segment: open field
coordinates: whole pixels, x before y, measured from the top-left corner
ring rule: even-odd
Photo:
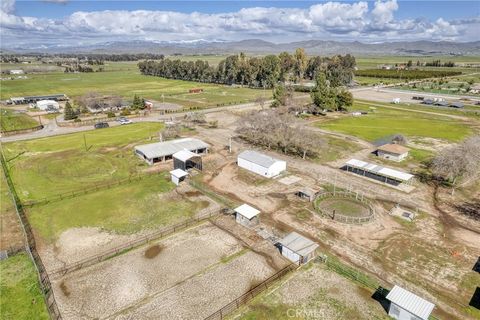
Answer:
[[[446,141],[458,141],[472,133],[472,129],[467,126],[463,121],[456,120],[438,115],[434,115],[417,113],[380,107],[376,107],[372,110],[370,106],[359,103],[356,103],[352,110],[370,111],[367,115],[355,117],[348,115],[335,120],[323,121],[316,124],[320,128],[344,133],[362,138],[366,140],[373,141],[387,137],[396,134],[402,134],[408,137],[421,137],[445,140]]]
[[[27,79],[10,80],[2,81],[2,89],[0,95],[1,101],[16,96],[40,95],[45,94],[64,93],[73,98],[92,91],[107,94],[118,94],[129,101],[136,94],[146,99],[153,99],[167,102],[176,103],[186,107],[205,107],[238,102],[253,101],[256,97],[264,94],[263,90],[258,90],[246,88],[237,88],[220,85],[168,79],[158,77],[141,75],[137,69],[131,69],[129,63],[125,66],[120,64],[121,70],[91,73],[78,73],[74,74],[56,73],[30,74]],[[203,93],[188,94],[190,88],[204,88]],[[271,91],[266,91],[267,96],[271,97]],[[115,64],[111,62],[111,68],[115,68]]]
[[[170,182],[167,174],[149,176],[141,180],[93,193],[40,206],[34,206],[28,210],[28,216],[33,228],[45,241],[50,242],[56,240],[61,233],[71,228],[92,227],[97,227],[107,231],[118,233],[134,233],[145,229],[172,224],[193,216],[198,211],[210,205],[207,201],[193,201],[171,192],[175,185]]]
[[[54,289],[63,315],[69,319],[82,319],[86,317],[110,319],[193,319],[204,318],[246,291],[253,285],[263,280],[275,272],[264,257],[245,248],[237,238],[209,223],[204,224],[173,235],[165,239],[152,243],[147,247],[142,247],[100,263],[54,280]]]
[[[82,189],[115,180],[124,179],[137,174],[146,168],[146,164],[133,154],[133,145],[151,142],[150,137],[158,137],[158,131],[163,128],[163,124],[159,123],[142,122],[129,125],[85,132],[5,144],[3,147],[17,191],[22,200],[33,200],[53,196],[57,194]]]
[[[38,122],[28,115],[23,113],[14,113],[16,112],[11,110],[5,109],[0,109],[1,116],[0,119],[0,127],[1,131],[11,131],[16,130],[29,129],[38,126],[39,124]]]
[[[0,262],[0,301],[1,319],[6,320],[28,320],[32,319],[45,320],[50,319],[40,289],[35,268],[30,259],[25,253],[20,253]]]

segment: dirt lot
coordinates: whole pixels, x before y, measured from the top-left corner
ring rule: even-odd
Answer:
[[[114,319],[196,319],[205,317],[275,272],[263,256],[247,249],[242,242],[230,234],[209,223],[205,223],[199,226],[174,235],[159,242],[129,252],[125,254],[54,280],[54,289],[63,317],[70,319],[103,318]],[[276,252],[272,245],[272,252]]]
[[[389,319],[380,303],[371,298],[373,292],[357,285],[335,273],[326,269],[322,264],[314,263],[297,271],[287,279],[275,287],[260,296],[246,308],[241,309],[232,319],[254,319],[261,320],[274,318],[278,320],[287,319],[355,319],[361,320],[380,319]]]

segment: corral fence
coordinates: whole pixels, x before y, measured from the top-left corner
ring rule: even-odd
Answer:
[[[176,232],[198,224],[211,218],[217,215],[221,212],[221,209],[212,209],[194,218],[188,219],[173,225],[158,230],[119,246],[97,255],[88,257],[75,263],[54,270],[50,272],[51,276],[65,275],[66,274],[98,263],[140,246],[144,245],[154,240],[156,240],[172,234]]]
[[[142,180],[155,175],[162,176],[165,172],[153,172],[139,175],[131,176],[127,178],[113,181],[103,184],[97,184],[91,187],[63,193],[55,195],[51,197],[47,197],[35,200],[24,201],[23,206],[26,207],[30,207],[47,204],[53,202],[57,202],[65,199],[69,199],[88,194],[103,190],[122,185]]]
[[[220,309],[204,319],[207,320],[222,320],[228,317],[229,314],[236,310],[240,307],[246,304],[262,292],[270,287],[278,280],[282,278],[292,271],[298,268],[300,266],[296,263],[291,263],[271,276],[261,283],[257,285],[248,291],[226,305]]]
[[[369,222],[375,219],[375,211],[372,202],[363,195],[357,192],[349,191],[335,191],[333,192],[323,192],[317,195],[313,203],[316,211],[322,215],[330,218],[336,221],[349,224],[361,224]],[[326,212],[320,208],[319,204],[322,200],[330,198],[334,199],[337,198],[352,199],[358,201],[367,206],[369,212],[367,216],[363,217],[359,217],[349,216],[337,213],[333,214]]]
[[[10,136],[14,135],[27,133],[37,131],[43,129],[44,127],[43,125],[39,125],[31,128],[15,130],[3,131],[2,129],[1,134],[3,136]]]
[[[25,238],[27,245],[25,248],[32,260],[36,269],[41,290],[51,319],[56,320],[60,320],[63,319],[59,310],[48,274],[36,248],[36,242],[29,222],[24,211],[22,204],[17,194],[10,176],[9,169],[6,161],[3,152],[0,152],[0,160],[13,202],[24,233]]]
[[[375,291],[374,295],[371,297],[377,300],[386,300],[386,297],[390,290],[384,288],[390,285],[388,284],[382,284],[377,280],[354,268],[343,263],[333,256],[319,255],[314,261],[317,263],[324,263],[328,269],[367,288],[371,289]],[[430,315],[429,320],[440,320],[432,315]]]

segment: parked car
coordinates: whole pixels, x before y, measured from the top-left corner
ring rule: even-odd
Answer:
[[[94,127],[95,129],[108,128],[109,126],[110,125],[106,122],[99,122],[95,124]]]
[[[120,119],[119,122],[121,125],[124,125],[132,123],[132,121],[128,119]]]

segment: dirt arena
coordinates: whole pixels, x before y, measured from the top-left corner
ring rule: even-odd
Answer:
[[[112,319],[194,319],[206,317],[277,271],[268,262],[265,257],[248,249],[242,241],[208,222],[201,225],[173,235],[158,242],[137,249],[84,269],[68,274],[62,278],[53,280],[54,291],[62,315],[69,319],[89,319],[93,318]]]

